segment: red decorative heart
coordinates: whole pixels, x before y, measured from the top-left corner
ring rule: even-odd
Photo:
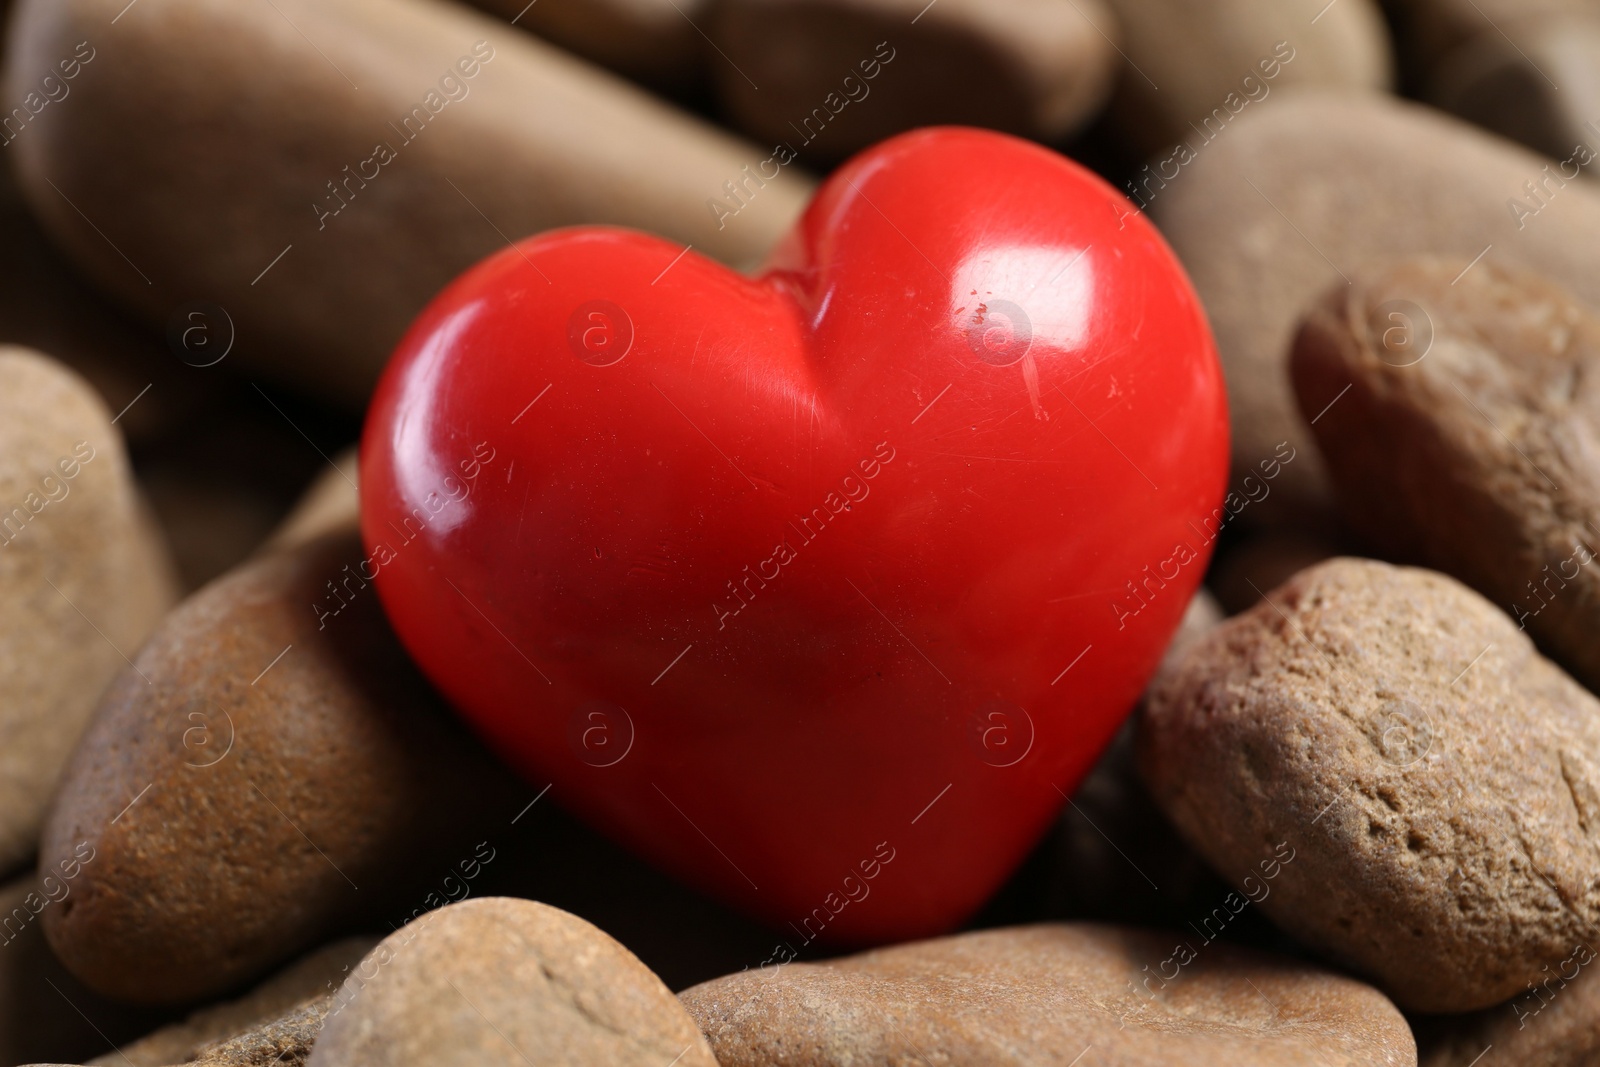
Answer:
[[[930,935],[961,922],[989,896],[1034,844],[1136,700],[1205,569],[1228,464],[1225,401],[1210,331],[1185,275],[1155,230],[1103,181],[1049,150],[990,132],[943,128],[904,135],[862,154],[828,180],[765,273],[753,280],[652,236],[604,228],[567,229],[527,240],[473,268],[432,303],[399,347],[370,409],[362,456],[365,562],[399,634],[425,672],[495,746],[561,803],[675,874],[773,922],[795,950],[807,940],[874,941]]]

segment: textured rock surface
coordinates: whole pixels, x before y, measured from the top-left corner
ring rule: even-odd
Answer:
[[[78,376],[52,360],[23,348],[0,347],[0,600],[7,608],[0,622],[0,866],[0,875],[16,873],[34,852],[47,803],[71,750],[88,724],[100,694],[157,623],[176,595],[171,565],[137,494],[120,435],[102,401]]]
[[[1419,258],[1354,276],[1356,284],[1332,291],[1309,315],[1297,339],[1291,366],[1302,410],[1315,413],[1342,392],[1314,429],[1339,494],[1342,518],[1390,557],[1418,562],[1461,578],[1495,602],[1592,689],[1600,685],[1600,563],[1600,316],[1544,277],[1491,263]]]
[[[334,995],[328,994],[292,1008],[284,1014],[231,1037],[199,1048],[183,1061],[201,1067],[301,1067],[308,1062],[312,1050],[334,1005]]]
[[[1438,254],[1471,259],[1484,253],[1491,262],[1515,261],[1542,271],[1589,301],[1600,300],[1600,243],[1586,236],[1600,233],[1600,193],[1571,182],[1532,217],[1514,215],[1507,202],[1527,195],[1523,183],[1538,180],[1548,160],[1431,110],[1377,96],[1287,93],[1267,106],[1248,108],[1153,198],[1150,210],[1188,269],[1211,319],[1228,381],[1236,467],[1250,469],[1287,438],[1300,454],[1275,485],[1273,497],[1245,515],[1251,522],[1329,505],[1329,489],[1288,383],[1288,355],[1296,326],[1303,313],[1325,290],[1373,262],[1405,255]]]
[[[1466,1011],[1515,996],[1600,932],[1600,860],[1592,836],[1600,822],[1600,702],[1538,653],[1510,619],[1463,585],[1441,574],[1362,560],[1338,559],[1311,568],[1199,642],[1151,691],[1140,729],[1140,768],[1157,801],[1190,842],[1226,880],[1235,883],[1284,842],[1294,852],[1259,905],[1277,924],[1304,942],[1372,976],[1400,1005],[1423,1011]]]
[[[351,917],[381,915],[400,891],[469,853],[479,815],[513,804],[513,785],[437,702],[390,633],[373,591],[346,571],[365,556],[353,533],[258,558],[204,588],[172,613],[130,667],[113,683],[70,765],[41,846],[41,864],[52,867],[82,841],[97,851],[80,876],[71,907],[47,909],[43,920],[52,945],[65,964],[90,986],[129,1000],[178,1002],[224,991],[321,939]],[[344,601],[337,614],[316,611]]]
[[[687,990],[680,997],[708,1037],[722,1067],[752,1067],[776,1063],[799,1067],[905,1062],[1059,1065],[1075,1062],[1131,1064],[1198,1063],[1261,1067],[1289,1064],[1414,1064],[1416,1049],[1402,1016],[1381,993],[1353,980],[1285,959],[1190,938],[1197,946],[1169,983],[1151,976],[1165,962],[1170,969],[1185,935],[1094,925],[1043,925],[986,931],[890,948],[822,964],[794,964],[737,973]]]
[[[243,997],[198,1010],[180,1022],[174,1023],[91,1061],[93,1067],[166,1067],[192,1061],[211,1062],[228,1053],[210,1050],[227,1048],[230,1053],[271,1047],[273,1037],[297,1032],[292,1022],[314,1016],[319,1024],[328,1002],[347,974],[376,943],[376,938],[361,937],[338,941],[315,951],[276,974]],[[281,1062],[299,1065],[309,1053],[310,1041],[305,1041],[298,1060],[292,1046]],[[223,1063],[248,1063],[252,1060],[236,1055]],[[283,1049],[273,1048],[267,1064]],[[307,1010],[321,1002],[320,1012]],[[303,1026],[297,1029],[305,1037]]]
[[[232,317],[239,339],[230,362],[350,403],[362,403],[400,335],[425,302],[463,269],[513,240],[562,224],[609,223],[651,230],[733,263],[758,260],[798,213],[811,185],[792,168],[769,183],[736,221],[720,228],[705,202],[768,150],[729,136],[505,23],[459,5],[421,0],[285,0],[246,6],[227,0],[145,0],[119,16],[126,0],[21,0],[10,25],[7,98],[20,100],[64,59],[80,63],[70,96],[40,112],[8,148],[22,188],[46,229],[97,283],[158,323],[197,293],[206,293]]]
[[[894,134],[923,125],[958,124],[985,126],[1044,140],[1060,139],[1088,122],[1108,99],[1120,59],[1116,52],[1117,24],[1103,0],[941,0],[935,6],[916,0],[729,0],[715,7],[710,31],[724,57],[709,66],[725,106],[741,128],[768,144],[787,144],[806,162],[840,158]]]
[[[578,917],[531,901],[485,897],[432,912],[384,939],[342,986],[310,1062],[316,1067],[375,1067],[404,1063],[482,1067],[536,1063],[702,1067],[717,1067],[694,1023],[661,981],[620,944]]]

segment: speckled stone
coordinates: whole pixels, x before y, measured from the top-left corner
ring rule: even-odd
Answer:
[[[1412,560],[1451,574],[1488,596],[1591,688],[1600,686],[1600,489],[1600,316],[1541,275],[1497,264],[1429,258],[1406,261],[1356,276],[1356,283],[1329,293],[1308,317],[1296,341],[1291,368],[1303,411],[1315,411],[1343,392],[1313,428],[1338,490],[1343,518],[1388,558]]]
[[[704,1039],[672,993],[631,953],[597,928],[570,914],[532,901],[492,897],[462,902],[431,912],[386,938],[342,985],[310,1062],[313,1067],[387,1067],[394,1064],[427,1064],[431,1067],[524,1067],[529,1063],[603,1067],[717,1067]]]
[[[136,490],[122,439],[104,403],[82,379],[52,359],[27,349],[0,346],[0,601],[6,608],[0,619],[0,824],[0,876],[16,873],[34,852],[47,805],[72,748],[88,724],[100,694],[172,604],[176,591],[171,563]]]
[[[737,973],[687,990],[680,997],[709,1039],[722,1067],[836,1067],[880,1063],[993,1064],[1060,1067],[1071,1063],[1149,1067],[1162,1063],[1226,1064],[1235,1067],[1414,1065],[1415,1045],[1402,1016],[1381,993],[1354,980],[1290,960],[1202,940],[1194,935],[1079,924],[998,929],[903,945],[821,964],[795,963]],[[1183,947],[1190,948],[1188,963],[1174,962]],[[1175,976],[1168,982],[1155,975],[1163,968]]]
[[[356,921],[383,923],[397,904],[424,902],[419,880],[431,882],[472,849],[473,831],[517,801],[524,789],[471,739],[410,664],[384,617],[375,591],[349,572],[366,554],[350,532],[258,557],[203,588],[172,612],[133,663],[114,681],[67,771],[41,845],[41,865],[52,867],[83,841],[95,850],[67,904],[42,915],[49,941],[66,966],[90,987],[130,1001],[179,1003],[225,992]]]
[[[1600,702],[1540,654],[1509,618],[1456,580],[1433,572],[1341,557],[1309,569],[1200,641],[1151,691],[1140,726],[1139,765],[1154,797],[1188,840],[1227,881],[1237,884],[1262,857],[1286,847],[1292,851],[1259,905],[1274,922],[1307,944],[1370,976],[1403,1007],[1438,1012],[1480,1009],[1515,995],[1600,931]]]

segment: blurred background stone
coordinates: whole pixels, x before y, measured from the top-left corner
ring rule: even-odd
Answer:
[[[712,36],[724,60],[710,63],[722,105],[737,126],[767,145],[789,145],[806,165],[836,161],[886,137],[918,126],[950,124],[980,125],[1046,141],[1059,141],[1086,125],[1108,98],[1115,74],[1118,25],[1102,0],[944,0],[930,5],[924,0],[719,0],[712,12]]]
[[[1551,161],[1434,110],[1375,94],[1301,92],[1244,111],[1220,138],[1155,194],[1151,212],[1189,271],[1212,322],[1228,384],[1236,479],[1287,442],[1297,454],[1275,482],[1270,498],[1242,513],[1243,525],[1326,525],[1334,511],[1330,483],[1288,381],[1288,356],[1297,321],[1318,295],[1373,260],[1424,253],[1511,260],[1540,270],[1588,300],[1600,299],[1600,246],[1588,236],[1600,233],[1600,192],[1574,182],[1521,220],[1507,206]]]
[[[25,195],[47,230],[99,285],[153,322],[163,323],[183,300],[209,299],[227,310],[239,337],[229,361],[272,379],[351,406],[362,405],[399,335],[430,298],[462,270],[512,241],[561,224],[610,223],[648,229],[739,266],[757,261],[801,210],[812,182],[793,167],[770,180],[747,209],[724,227],[706,203],[770,150],[738,139],[498,20],[437,0],[279,0],[274,7],[219,0],[145,0],[123,14],[118,0],[19,0],[11,17],[6,93],[20,100],[65,58],[80,65],[69,98],[37,115],[8,148]],[[85,39],[93,58],[72,59]]]
[[[1590,174],[1600,154],[1600,86],[1600,4],[1591,4],[1584,14],[1519,17],[1510,27],[1515,37],[1489,26],[1442,57],[1429,74],[1424,95],[1438,106],[1566,164],[1555,173],[1562,182]],[[1553,195],[1559,182],[1546,189]]]
[[[537,0],[472,0],[477,7],[503,17],[580,56],[641,83],[671,93],[685,90],[700,80],[706,61],[706,42],[699,29],[708,17],[708,0]]]
[[[1121,64],[1114,111],[1121,136],[1140,154],[1157,153],[1183,141],[1199,152],[1245,108],[1264,105],[1274,93],[1310,86],[1330,90],[1372,91],[1390,88],[1393,78],[1393,59],[1387,25],[1373,0],[1225,0],[1108,0],[1121,25],[1126,62]]]

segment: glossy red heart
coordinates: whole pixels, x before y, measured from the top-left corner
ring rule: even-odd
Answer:
[[[1228,465],[1225,401],[1210,331],[1185,275],[1156,231],[1102,180],[1044,148],[986,131],[939,129],[906,134],[860,155],[827,181],[767,270],[754,280],[652,236],[600,227],[562,230],[527,240],[475,266],[433,302],[403,341],[374,399],[362,448],[363,529],[377,586],[398,633],[429,677],[500,751],[557,800],[669,871],[773,922],[796,952],[809,940],[876,941],[932,934],[960,923],[994,891],[1038,839],[1137,698],[1204,571]]]

